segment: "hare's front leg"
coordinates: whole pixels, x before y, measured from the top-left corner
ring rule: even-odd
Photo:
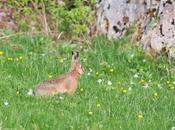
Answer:
[[[67,91],[69,95],[73,95],[77,88],[77,82],[78,81],[74,80],[71,82],[70,83],[67,90],[69,91]]]

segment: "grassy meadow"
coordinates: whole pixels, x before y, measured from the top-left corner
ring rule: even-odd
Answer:
[[[5,130],[171,130],[175,125],[175,73],[174,62],[169,63],[168,59],[164,55],[153,59],[145,55],[143,50],[136,43],[131,45],[127,37],[117,40],[109,41],[104,37],[98,37],[93,40],[90,46],[85,45],[81,47],[77,44],[72,44],[68,42],[54,42],[49,38],[41,35],[39,36],[17,36],[2,40],[0,40],[0,125],[0,129]],[[38,97],[29,95],[29,90],[34,88],[41,81],[51,78],[68,71],[70,67],[71,55],[71,50],[78,50],[80,53],[81,62],[85,68],[85,73],[79,78],[78,89],[72,97],[62,93],[52,97]]]

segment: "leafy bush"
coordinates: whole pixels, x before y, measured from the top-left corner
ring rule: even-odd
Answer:
[[[14,8],[14,10],[13,14],[15,18],[19,30],[25,31],[34,30],[42,30],[47,26],[49,27],[47,27],[50,31],[69,32],[79,36],[82,34],[87,33],[88,27],[90,23],[93,19],[92,19],[94,12],[92,9],[94,6],[95,0],[84,1],[80,0],[28,0],[8,0],[8,5],[9,5]],[[47,21],[44,20],[44,15],[47,17],[45,17]],[[47,25],[45,23],[43,22],[47,22]]]

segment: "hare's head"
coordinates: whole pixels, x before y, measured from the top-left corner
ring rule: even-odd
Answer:
[[[82,65],[80,64],[79,53],[77,52],[72,52],[72,69],[75,69],[79,74],[83,74],[84,73],[84,69]]]

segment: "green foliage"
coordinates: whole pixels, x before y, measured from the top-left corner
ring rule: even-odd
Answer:
[[[88,28],[89,24],[93,21],[92,16],[93,18],[94,12],[90,9],[94,6],[95,0],[86,1],[78,0],[62,0],[64,1],[47,0],[8,0],[8,4],[12,6],[15,10],[14,13],[13,13],[17,21],[20,30],[28,31],[32,27],[31,22],[36,22],[38,27],[34,27],[38,30],[42,30],[43,28],[43,21],[44,21],[41,17],[43,13],[42,11],[44,10],[46,14],[49,27],[52,31],[61,31],[73,33],[79,36],[84,33],[87,33]]]

